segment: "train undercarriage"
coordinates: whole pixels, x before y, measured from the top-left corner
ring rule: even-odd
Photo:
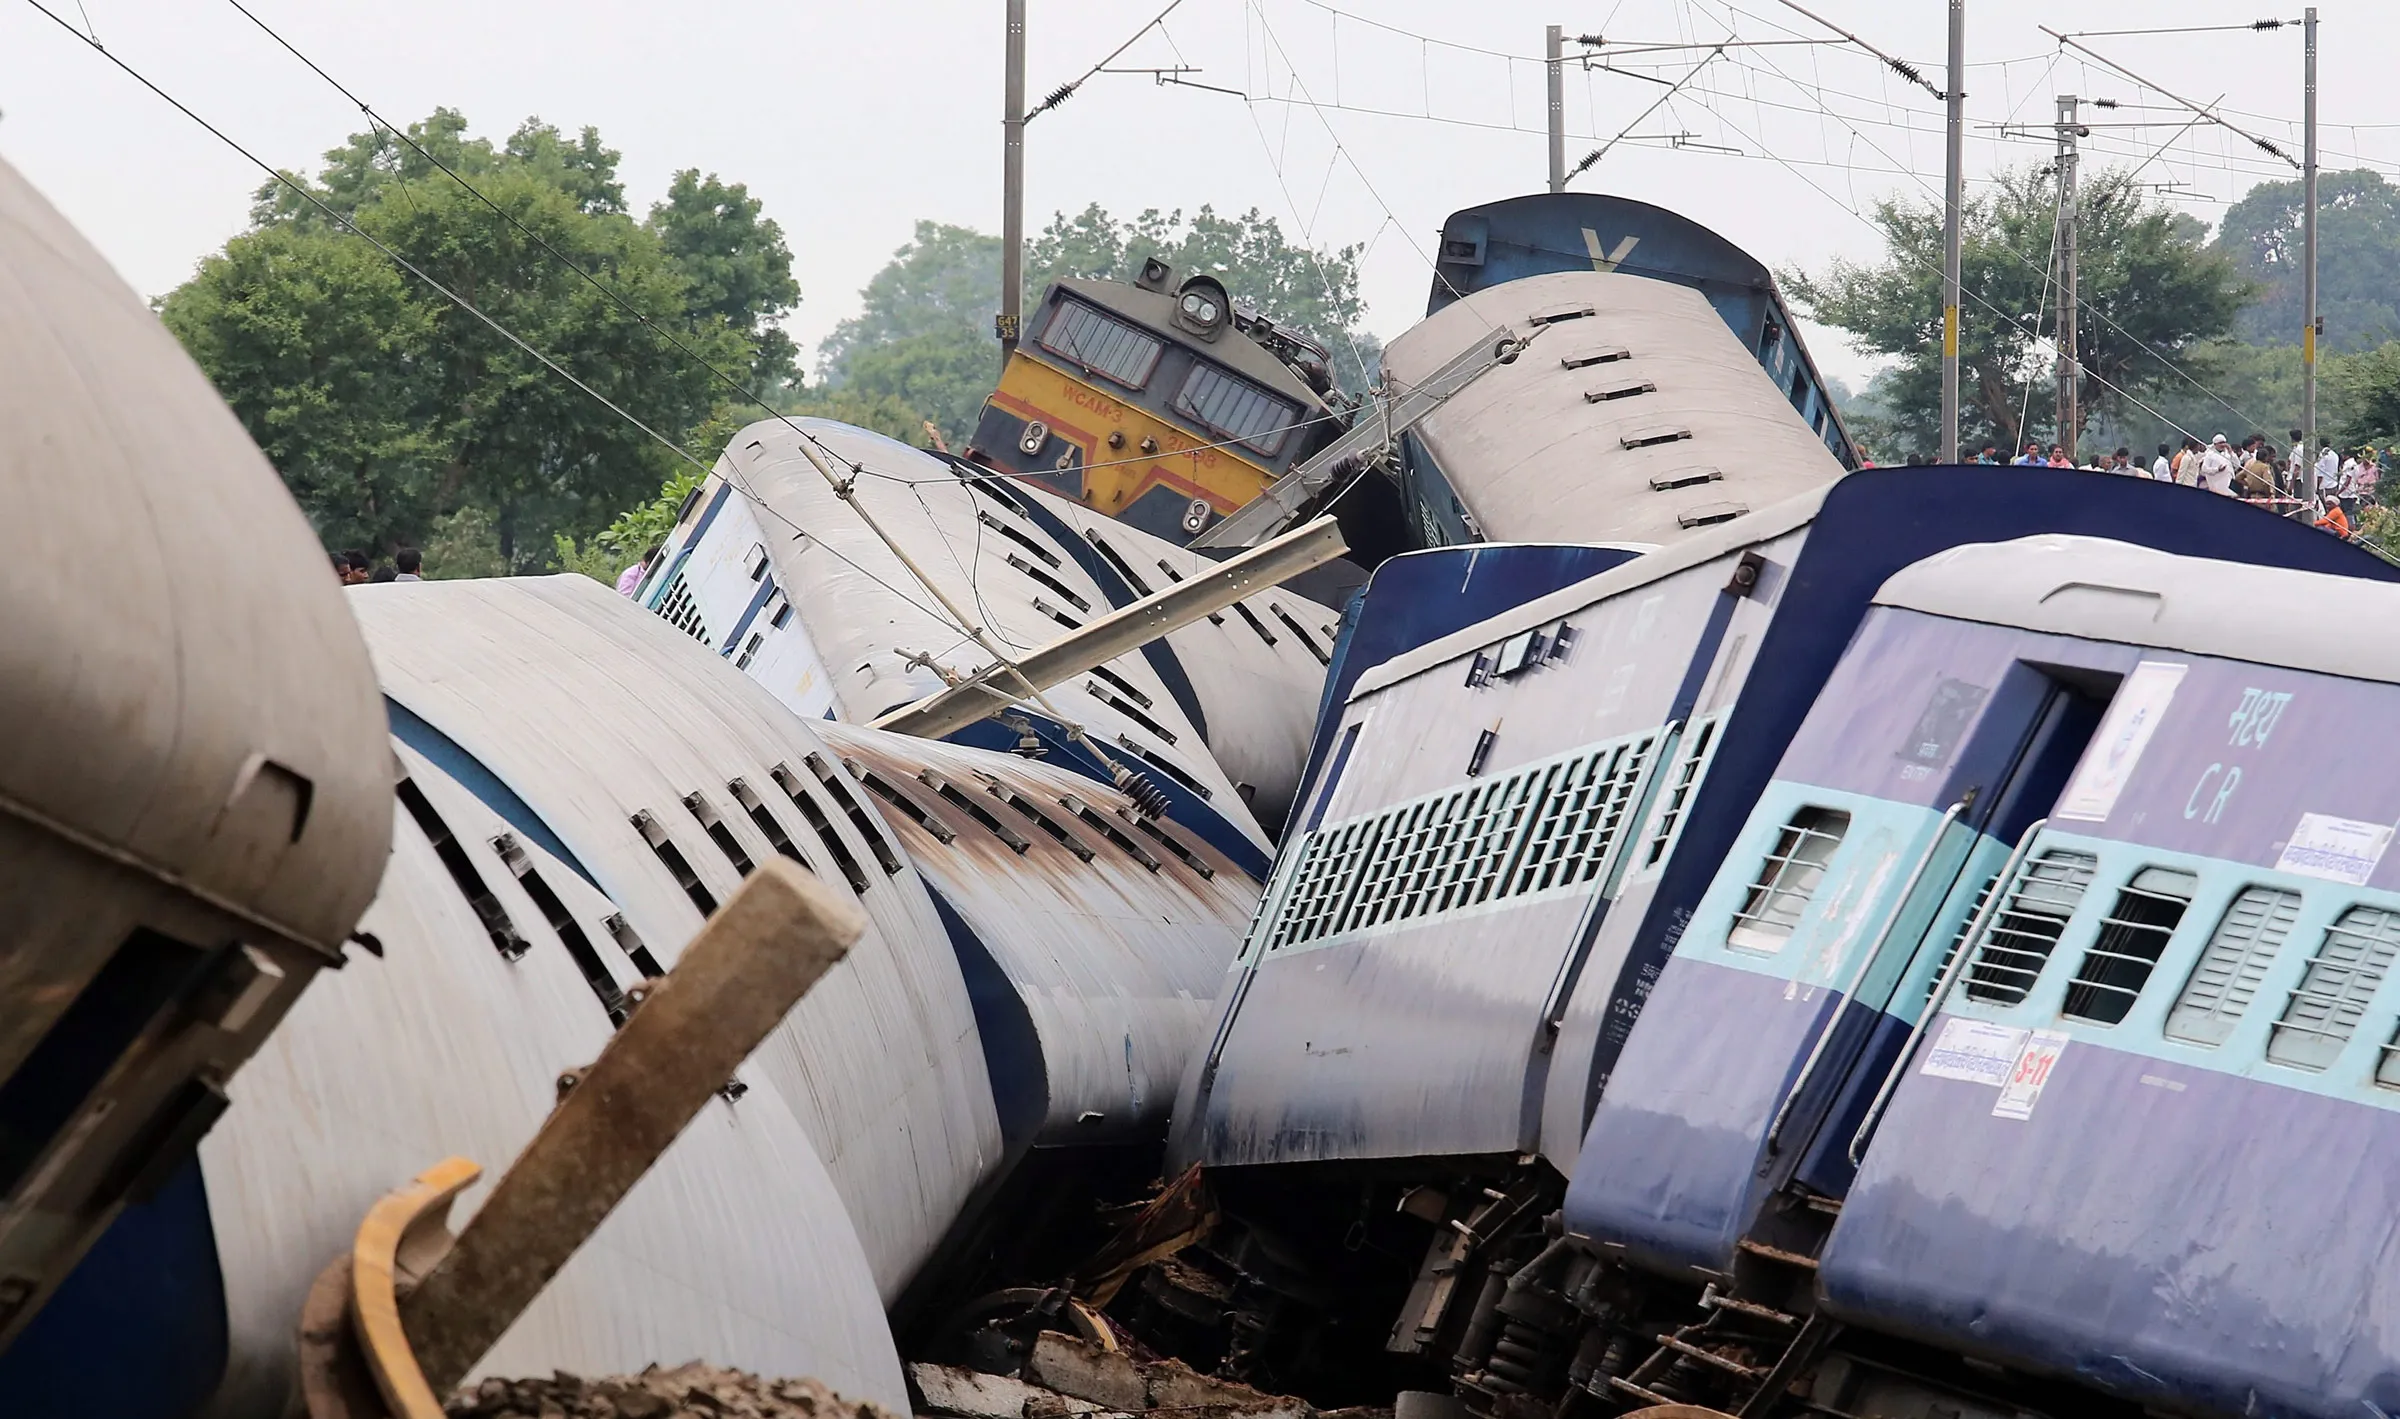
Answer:
[[[1839,1202],[1794,1190],[1774,1200],[1726,1275],[1648,1271],[1614,1248],[1564,1233],[1562,1178],[1542,1160],[1460,1160],[1435,1173],[1413,1159],[1402,1169],[1359,1164],[1194,1173],[1159,1187],[1146,1207],[1119,1206],[1119,1236],[1054,1286],[1018,1289],[1011,1318],[983,1315],[985,1363],[1007,1363],[997,1330],[1082,1329],[1092,1313],[1137,1349],[1269,1392],[1300,1396],[1321,1410],[1398,1406],[1414,1419],[1588,1419],[1631,1414],[1847,1419],[1985,1419],[2140,1414],[2087,1389],[1879,1332],[1844,1325],[1816,1306],[1815,1256],[1839,1213]],[[960,1359],[977,1358],[955,1330],[945,1348]]]

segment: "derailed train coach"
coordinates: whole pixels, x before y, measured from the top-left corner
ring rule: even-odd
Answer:
[[[1965,541],[2048,532],[2122,533],[2161,550],[2388,580],[2392,569],[2357,549],[2205,493],[2061,469],[1876,469],[1634,561],[1391,660],[1360,678],[1312,781],[1243,956],[1226,978],[1215,1033],[1184,1083],[1170,1158],[1202,1165],[1228,1221],[1193,1259],[1230,1300],[1214,1330],[1166,1320],[1188,1297],[1160,1295],[1157,1318],[1191,1350],[1236,1348],[1260,1379],[1332,1396],[1455,1382],[1477,1409],[1568,1384],[1619,1407],[1650,1401],[1610,1386],[1655,1352],[1591,1325],[1556,1283],[1569,1256],[1560,1204],[1606,1184],[1620,1154],[1597,1144],[1626,1073],[1644,1067],[1645,1006],[1738,853],[1776,768],[1887,576]],[[1960,816],[1985,835],[2006,795],[1982,795]],[[1714,1082],[1684,1075],[1676,1098],[1720,1101]],[[1691,1150],[1731,1124],[1712,1118],[1688,1140],[1643,1145]],[[1720,1267],[1678,1256],[1677,1276]]]
[[[384,1192],[444,1155],[465,1154],[487,1170],[459,1206],[467,1217],[553,1107],[558,1079],[593,1060],[645,981],[672,967],[685,942],[760,862],[780,854],[855,897],[871,924],[479,1364],[477,1374],[632,1372],[663,1356],[700,1356],[765,1374],[812,1374],[853,1398],[907,1404],[894,1328],[923,1295],[972,1283],[997,1245],[989,1219],[1019,1176],[1057,1176],[1053,1158],[1126,1159],[1147,1178],[1185,1056],[1205,1033],[1210,986],[1256,905],[1257,882],[1205,841],[1086,776],[1004,754],[801,718],[684,633],[584,577],[357,587],[349,595],[382,675],[391,738],[379,757],[396,849],[363,929],[381,951],[310,994],[242,1078],[238,1105],[202,1148],[188,1209],[125,1240],[118,1271],[89,1273],[43,1317],[53,1345],[13,1358],[17,1395],[33,1413],[101,1411],[134,1419],[275,1412],[293,1383],[298,1310],[311,1282]]]
[[[2289,621],[2289,607],[2338,599],[2372,619],[2400,588],[2055,534],[1959,548],[1907,567],[1883,585],[1676,945],[1602,1099],[1562,1211],[1557,1245],[1510,1277],[1499,1312],[1557,1327],[1527,1390],[1639,1405],[1694,1402],[1741,1413],[2338,1415],[2387,1412],[2400,1386],[2400,1336],[2388,1304],[2400,1049],[2400,916],[2385,855],[2400,806],[2376,746],[2325,754],[2345,725],[2372,717],[2400,670],[2371,642]]]
[[[312,532],[265,459],[175,340],[93,249],[5,163],[0,163],[0,613],[0,1349],[0,1386],[12,1411],[28,1397],[23,1362],[74,1344],[50,1319],[69,1292],[103,1303],[118,1329],[138,1329],[183,1289],[206,1287],[206,1258],[179,1247],[206,1209],[192,1150],[241,1088],[244,1066],[317,975],[343,964],[345,942],[372,895],[388,846],[389,756],[367,655]],[[104,1376],[175,1386],[182,1356],[162,1348],[142,1377]],[[84,1395],[96,1413],[114,1390]]]

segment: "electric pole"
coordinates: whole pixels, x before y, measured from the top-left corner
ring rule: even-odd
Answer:
[[[2059,186],[2057,239],[2060,291],[2057,330],[2057,405],[2058,427],[2056,442],[2063,445],[2070,463],[2076,462],[2079,430],[2079,400],[2077,240],[2078,191],[2077,180],[2078,139],[2082,132],[2077,117],[2078,97],[2060,94],[2057,98],[2057,165]]]
[[[1946,99],[1947,110],[1941,388],[1942,422],[1940,463],[1961,463],[1960,432],[1961,403],[1960,328],[1963,183],[1964,0],[1949,0]]]
[[[1004,177],[1000,307],[995,323],[1004,365],[1017,346],[1021,323],[1023,240],[1023,132],[1025,120],[1026,0],[1006,0],[1006,20],[1004,100]]]
[[[1555,24],[1546,28],[1548,177],[1548,190],[1554,194],[1564,192],[1566,180],[1563,103],[1563,27]]]
[[[2302,421],[2305,455],[2312,467],[2315,456],[2317,360],[2320,318],[2318,312],[2318,242],[2317,9],[2311,5],[2304,13],[2304,144],[2303,299],[2304,303]]]

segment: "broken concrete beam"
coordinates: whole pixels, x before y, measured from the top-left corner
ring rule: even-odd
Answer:
[[[1103,1405],[1054,1393],[1016,1378],[945,1365],[919,1363],[907,1366],[908,1377],[918,1409],[968,1419],[1057,1419],[1063,1415],[1099,1415]]]
[[[1139,1411],[1149,1406],[1148,1380],[1129,1357],[1057,1332],[1044,1331],[1038,1336],[1026,1369],[1028,1376],[1043,1387],[1117,1411]]]

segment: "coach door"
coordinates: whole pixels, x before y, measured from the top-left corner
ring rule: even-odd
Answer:
[[[1847,1191],[1871,1106],[1909,1044],[1934,984],[2025,836],[2051,813],[2118,689],[2114,672],[2016,662],[1994,690],[1991,706],[1951,757],[1945,802],[1955,805],[1919,865],[1915,882],[1884,924],[1885,934],[1856,970],[1850,1001],[1827,1025],[1828,1038],[1792,1085],[1783,1120],[1769,1138],[1770,1166],[1821,1195],[1838,1197]]]

